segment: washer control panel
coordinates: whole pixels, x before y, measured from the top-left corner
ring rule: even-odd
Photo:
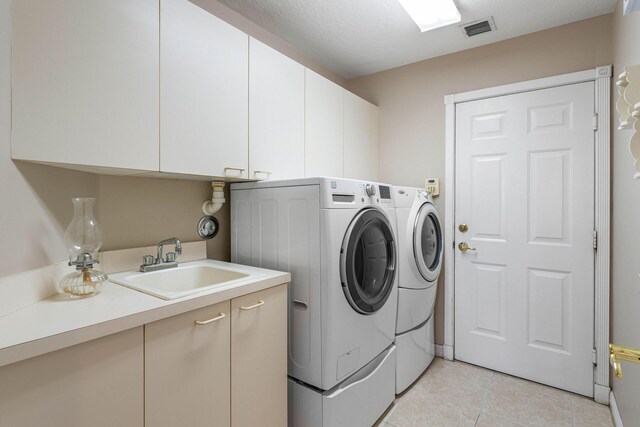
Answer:
[[[380,194],[380,198],[383,199],[390,200],[391,198],[391,188],[388,186],[379,185]]]
[[[367,196],[372,197],[376,195],[376,186],[372,184],[366,184],[365,187],[365,191]]]
[[[335,208],[342,208],[355,207],[371,205],[387,206],[391,207],[395,206],[393,192],[393,187],[373,182],[346,180],[331,180],[329,186],[323,187],[330,191],[331,202],[328,206]]]

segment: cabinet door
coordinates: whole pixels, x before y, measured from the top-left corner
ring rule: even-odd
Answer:
[[[340,177],[344,176],[343,165],[343,89],[334,83],[310,70],[306,69],[305,126],[305,176],[323,176]]]
[[[231,363],[232,393],[231,401],[232,413],[232,426],[237,427],[279,427],[287,425],[287,284],[275,287],[234,299],[231,303],[232,317]]]
[[[70,427],[101,426],[144,426],[143,402],[144,390],[143,367],[143,327],[132,329],[5,366],[0,368],[0,427],[25,426],[66,426]]]
[[[229,300],[221,303],[155,322],[145,326],[145,423],[146,427],[167,426],[230,426],[230,339]]]
[[[377,181],[379,176],[378,167],[378,107],[345,90],[344,97],[344,172],[346,178]]]
[[[20,0],[12,3],[12,158],[61,164],[74,168],[86,166],[158,171],[159,43],[158,0],[51,0]]]
[[[166,172],[237,178],[247,178],[248,148],[248,35],[233,27],[187,0],[161,0],[160,85],[160,170]]]
[[[280,179],[299,178],[304,176],[304,108],[305,98],[304,67],[294,61],[257,40],[250,39],[249,101],[249,155],[250,179]]]

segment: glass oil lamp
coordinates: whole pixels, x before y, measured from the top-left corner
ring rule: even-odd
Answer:
[[[69,266],[75,266],[76,271],[68,274],[62,278],[59,284],[59,291],[71,298],[80,298],[87,297],[97,294],[102,286],[108,279],[107,275],[93,268],[94,264],[99,263],[98,256],[98,251],[102,244],[102,233],[94,217],[95,198],[73,198],[74,216],[63,237],[69,253]]]

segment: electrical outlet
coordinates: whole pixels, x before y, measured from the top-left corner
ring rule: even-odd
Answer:
[[[434,197],[438,196],[440,192],[440,189],[439,178],[426,178],[425,181],[425,189]]]

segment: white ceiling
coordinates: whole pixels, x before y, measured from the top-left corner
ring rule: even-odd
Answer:
[[[617,0],[456,0],[464,23],[493,16],[498,30],[494,33],[487,33],[468,39],[456,25],[422,33],[396,0],[218,0],[222,3],[294,46],[329,69],[347,79],[494,42],[612,12]]]

